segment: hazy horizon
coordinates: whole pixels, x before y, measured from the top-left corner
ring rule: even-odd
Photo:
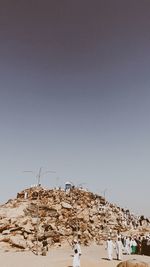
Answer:
[[[1,165],[0,182],[1,180],[0,203],[4,202],[26,187],[35,184],[35,175],[24,173],[25,170],[33,170],[35,174],[43,166],[43,171],[51,170],[57,171],[43,177],[42,184],[51,187],[69,180],[77,184],[84,183],[90,191],[103,194],[106,189],[106,198],[111,202],[140,214],[150,216],[149,206],[150,198],[149,189],[150,185],[149,172],[150,144],[150,103],[150,55],[149,51],[150,43],[150,2],[146,0],[121,1],[117,0],[78,1],[57,1],[39,0],[13,1],[8,0],[0,2],[0,54],[1,58],[0,65],[1,72],[0,87],[0,107],[1,137],[0,141],[1,153],[0,157]]]

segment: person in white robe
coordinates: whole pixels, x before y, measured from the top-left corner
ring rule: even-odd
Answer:
[[[127,255],[130,255],[131,253],[131,238],[127,237],[126,236],[125,245],[125,251]]]
[[[113,242],[109,236],[108,239],[106,242],[106,247],[108,256],[108,260],[112,260],[113,258],[113,250],[114,246]]]
[[[75,238],[74,243],[73,250],[74,250],[73,265],[73,267],[80,267],[80,260],[81,252],[81,248],[77,240]]]
[[[122,238],[118,238],[116,242],[115,241],[115,246],[116,252],[117,260],[122,260],[122,256],[123,246],[121,239]]]

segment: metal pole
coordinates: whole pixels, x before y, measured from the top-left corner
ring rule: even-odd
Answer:
[[[105,199],[106,197],[107,188],[105,188],[103,192],[103,195]]]
[[[41,175],[44,175],[48,173],[55,173],[55,171],[46,171],[46,172],[42,174],[42,167],[40,167],[39,172],[36,177],[37,177],[37,189],[38,193],[37,198],[37,215],[36,230],[36,255],[40,254],[39,253],[38,243],[39,229],[40,222],[39,209],[40,197],[39,193],[41,184]],[[26,172],[32,172],[33,174],[33,171],[23,171]]]
[[[37,222],[36,229],[37,227],[36,231],[37,229],[36,236],[36,255],[38,255],[38,242],[39,228],[39,222],[40,224],[39,219],[39,184],[38,186],[38,190],[37,203]]]
[[[38,246],[38,242],[39,228],[40,221],[39,212],[39,202],[40,198],[39,194],[40,188],[41,182],[40,184],[41,180],[41,176],[42,166],[39,170],[39,172],[37,176],[37,187],[38,191],[37,200],[37,228],[36,243],[36,254],[37,256],[39,251]]]
[[[37,203],[37,220],[36,224],[37,222],[36,227],[36,255],[38,255],[38,239],[39,225],[39,221],[38,223],[39,219],[39,207]],[[37,201],[38,201],[38,200],[37,199]]]

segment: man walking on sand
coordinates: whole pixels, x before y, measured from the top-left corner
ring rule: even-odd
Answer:
[[[74,252],[73,263],[73,267],[80,267],[80,263],[81,249],[79,244],[77,240],[75,238],[74,240],[74,244],[73,248]]]
[[[115,246],[117,258],[117,260],[122,260],[122,255],[123,247],[122,242],[119,236],[116,242],[115,241]]]
[[[110,237],[109,236],[106,242],[106,247],[108,255],[108,260],[112,260],[113,258],[112,259],[114,245]]]

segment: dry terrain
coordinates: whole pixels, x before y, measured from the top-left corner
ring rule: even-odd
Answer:
[[[47,256],[40,256],[42,255],[37,256],[30,252],[6,252],[0,251],[0,266],[5,267],[71,267],[72,265],[72,251],[70,247],[61,248],[60,246],[60,248],[56,248],[52,249],[49,251]],[[105,250],[104,245],[102,246],[93,245],[89,247],[82,247],[81,267],[96,267],[100,266],[102,267],[117,266],[118,262],[117,260],[109,261],[105,258],[107,258],[107,254]],[[144,261],[150,263],[150,257],[147,256],[133,255],[128,256],[124,255],[122,260],[131,259],[136,259]],[[114,257],[115,259],[115,255],[114,253]]]

